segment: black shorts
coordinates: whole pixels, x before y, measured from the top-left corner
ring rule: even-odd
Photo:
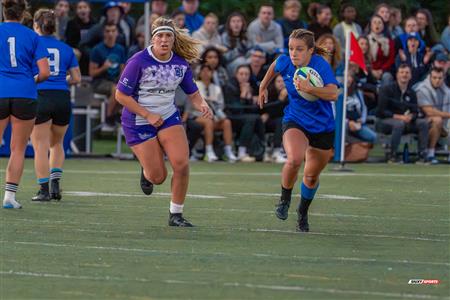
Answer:
[[[334,131],[325,133],[311,133],[299,125],[294,122],[286,122],[288,123],[283,123],[283,133],[285,133],[288,129],[293,128],[295,128],[303,132],[307,138],[310,146],[316,148],[324,150],[328,150],[333,148],[334,144]]]
[[[35,99],[23,98],[0,98],[0,120],[6,119],[11,115],[21,120],[30,120],[36,118],[37,108],[37,102]]]
[[[35,124],[41,124],[46,122],[52,119],[52,124],[60,126],[64,126],[70,124],[71,112],[71,106],[70,95],[69,91],[63,90],[38,90],[38,103],[37,116]]]

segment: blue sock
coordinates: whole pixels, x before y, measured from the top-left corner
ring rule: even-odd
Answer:
[[[47,177],[43,178],[40,178],[37,180],[39,185],[41,186],[41,190],[48,191],[49,189],[49,178]]]
[[[302,181],[300,188],[301,192],[301,198],[307,200],[312,201],[319,187],[319,184],[316,185],[316,187],[312,188],[307,187]]]
[[[319,184],[314,188],[309,188],[302,182],[300,187],[301,193],[301,200],[298,209],[298,213],[303,217],[307,216],[308,210],[311,203],[314,198],[314,197],[319,186]]]

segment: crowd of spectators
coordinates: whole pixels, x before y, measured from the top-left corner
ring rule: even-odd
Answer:
[[[270,88],[268,105],[262,110],[257,107],[258,87],[268,67],[278,55],[287,52],[289,34],[296,28],[306,28],[314,33],[318,45],[327,49],[330,54],[327,58],[338,78],[343,79],[346,35],[350,31],[356,37],[364,55],[367,73],[351,63],[348,79],[347,126],[348,135],[365,142],[376,143],[379,135],[390,135],[389,161],[400,162],[399,147],[403,135],[410,133],[417,134],[419,161],[437,163],[435,148],[442,144],[441,138],[448,136],[450,111],[449,69],[450,37],[450,15],[443,33],[438,33],[429,10],[421,8],[413,12],[405,12],[386,3],[377,4],[367,24],[357,24],[357,9],[350,4],[343,4],[337,13],[325,4],[311,3],[306,9],[310,20],[300,20],[302,5],[299,0],[285,0],[280,18],[276,17],[274,7],[269,4],[261,4],[255,18],[250,18],[237,11],[229,14],[222,25],[214,12],[199,13],[199,0],[182,0],[177,10],[169,11],[167,0],[152,0],[149,17],[150,24],[159,16],[173,17],[175,23],[201,42],[202,54],[200,61],[192,65],[200,92],[214,110],[216,116],[214,120],[204,120],[194,112],[181,93],[177,102],[186,123],[192,151],[192,159],[198,158],[198,148],[204,148],[204,158],[211,162],[223,158],[230,161],[253,161],[257,159],[279,162],[285,161],[282,145],[281,121],[284,107],[289,100],[281,77],[277,77]],[[131,3],[109,1],[104,6],[99,20],[93,20],[90,2],[82,0],[73,5],[65,0],[58,0],[54,8],[57,19],[57,37],[72,46],[79,60],[82,74],[91,77],[94,92],[108,96],[106,127],[115,127],[120,108],[114,98],[115,85],[128,58],[145,48],[145,16],[134,17]],[[370,124],[368,119],[375,120],[375,124]],[[263,150],[269,144],[271,150]]]

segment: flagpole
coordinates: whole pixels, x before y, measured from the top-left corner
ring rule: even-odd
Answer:
[[[145,27],[144,29],[145,43],[145,47],[148,47],[150,43],[150,19],[149,21],[150,15],[150,1],[145,1],[144,8]]]
[[[348,31],[346,35],[345,52],[345,58],[344,81],[344,90],[342,108],[342,117],[341,132],[340,155],[340,163],[339,167],[334,170],[341,171],[354,171],[345,167],[345,148],[346,126],[346,106],[348,90],[348,83],[347,85],[348,77],[348,73],[350,57],[351,50],[350,47],[350,38],[351,31]]]

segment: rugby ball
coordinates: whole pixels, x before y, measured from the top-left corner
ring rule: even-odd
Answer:
[[[307,78],[307,74],[310,74],[310,84],[315,87],[322,87],[324,86],[323,81],[320,75],[315,69],[308,67],[303,67],[299,68],[295,71],[293,81],[294,79],[294,86],[301,97],[308,101],[315,101],[319,98],[317,96],[303,92],[303,91],[298,90],[295,84],[295,80],[298,78],[302,79],[306,79]]]

